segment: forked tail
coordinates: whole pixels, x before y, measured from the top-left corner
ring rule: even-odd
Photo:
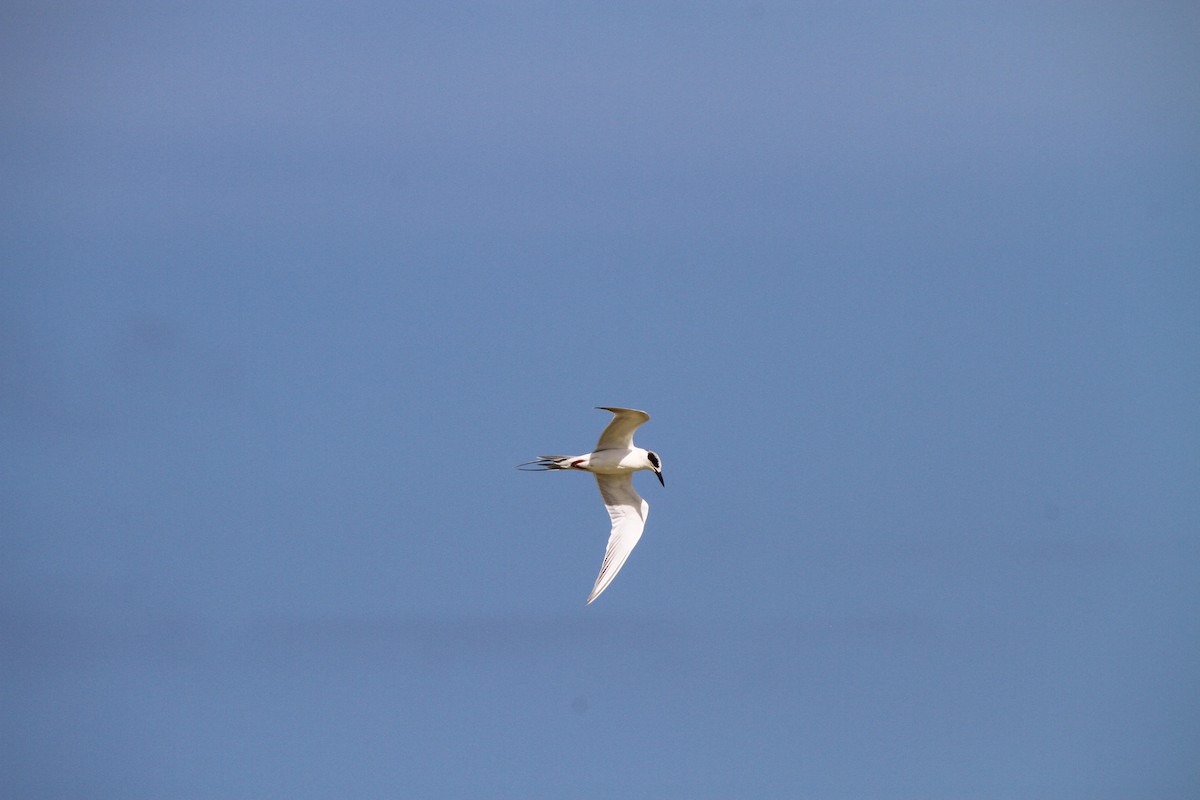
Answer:
[[[572,468],[572,462],[578,460],[570,456],[539,456],[536,460],[517,465],[517,469],[524,471],[540,471],[563,470]]]

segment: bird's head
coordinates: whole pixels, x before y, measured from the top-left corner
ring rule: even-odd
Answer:
[[[647,451],[646,456],[652,470],[665,489],[665,482],[663,476],[661,460],[657,454],[652,451]]]

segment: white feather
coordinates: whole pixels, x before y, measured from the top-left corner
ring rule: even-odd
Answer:
[[[615,577],[640,539],[643,531],[649,508],[648,503],[636,493],[632,484],[632,472],[619,475],[595,474],[597,483],[612,523],[611,529],[602,566],[587,602],[589,604],[605,590]]]
[[[602,433],[595,449],[598,451],[608,449],[632,449],[633,435],[636,429],[650,419],[650,415],[643,411],[631,409],[611,407],[597,407],[601,410],[605,410],[613,413],[614,417]]]

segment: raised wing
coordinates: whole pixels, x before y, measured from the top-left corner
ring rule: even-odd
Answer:
[[[640,539],[648,512],[648,503],[637,494],[632,485],[632,472],[621,475],[596,474],[598,486],[612,522],[612,527],[601,569],[587,603],[589,604],[599,596],[613,580]]]
[[[650,419],[650,415],[643,411],[631,409],[610,407],[597,407],[598,409],[608,411],[614,414],[614,418],[602,433],[595,450],[612,449],[629,449],[632,445],[634,431],[641,425]]]

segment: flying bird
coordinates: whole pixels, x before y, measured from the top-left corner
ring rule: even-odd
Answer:
[[[654,452],[633,446],[633,434],[637,428],[651,418],[646,412],[627,408],[596,407],[614,414],[613,418],[603,432],[593,452],[577,456],[540,456],[537,460],[518,465],[518,469],[529,471],[581,470],[593,473],[612,525],[602,566],[587,603],[592,603],[611,583],[640,539],[650,505],[632,488],[632,473],[641,470],[651,470],[665,488],[661,458]]]

